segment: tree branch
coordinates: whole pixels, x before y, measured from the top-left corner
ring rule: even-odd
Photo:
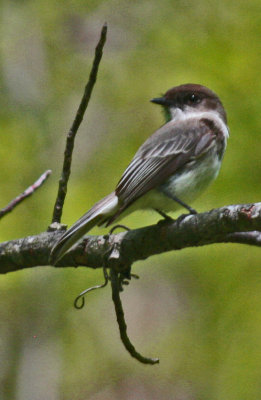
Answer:
[[[96,81],[99,66],[102,56],[103,52],[103,48],[106,41],[107,29],[107,24],[104,24],[101,32],[100,39],[96,47],[95,52],[95,56],[87,85],[86,85],[83,96],[72,125],[67,135],[63,166],[60,181],[59,179],[59,184],[57,196],[53,212],[52,223],[56,222],[59,223],[61,222],[63,207],[67,191],[67,186],[71,171],[72,154],[73,152],[75,138],[79,127],[82,121],[90,99],[94,85]]]
[[[37,181],[30,186],[22,193],[12,200],[11,201],[8,205],[0,210],[0,219],[10,212],[23,201],[34,193],[47,179],[51,173],[52,171],[50,170],[46,170],[37,180]]]
[[[252,231],[250,232],[238,232],[226,235],[225,239],[224,237],[224,242],[230,242],[235,243],[252,245],[257,246],[261,246],[261,232],[259,231]]]
[[[108,236],[87,236],[73,249],[62,258],[55,267],[82,266],[93,268],[101,268],[104,264],[104,259],[108,253],[107,262],[108,267],[115,265],[119,268],[132,265],[136,261],[145,259],[153,255],[189,247],[201,246],[216,243],[242,243],[261,246],[261,203],[232,205],[194,215],[189,215],[172,222],[161,221],[157,224],[139,229]],[[48,265],[49,254],[54,243],[63,232],[58,230],[53,232],[45,232],[35,236],[14,240],[0,244],[0,273],[5,273],[22,269]],[[111,253],[109,249],[118,249]]]
[[[112,268],[110,273],[112,293],[112,298],[114,305],[117,320],[119,328],[120,334],[121,339],[124,346],[131,356],[136,359],[140,362],[144,364],[149,364],[153,365],[160,362],[158,358],[153,358],[145,357],[138,352],[136,350],[134,346],[131,342],[128,336],[127,331],[127,325],[125,321],[124,312],[121,301],[120,296],[120,289],[119,274]]]

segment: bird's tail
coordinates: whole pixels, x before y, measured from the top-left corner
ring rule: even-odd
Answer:
[[[118,206],[118,198],[114,192],[113,192],[98,202],[86,213],[67,230],[55,244],[51,251],[50,258],[50,264],[55,265],[63,256],[81,237],[95,226],[97,225],[101,225],[107,221],[109,217],[117,212]]]

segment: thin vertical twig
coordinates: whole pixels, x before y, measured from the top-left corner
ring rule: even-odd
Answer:
[[[87,84],[86,84],[83,96],[72,125],[67,135],[63,166],[61,176],[59,182],[58,192],[53,212],[52,222],[56,222],[60,223],[62,215],[63,207],[67,191],[67,186],[71,171],[72,156],[76,134],[81,123],[89,102],[92,92],[97,76],[99,66],[102,56],[103,52],[103,48],[106,41],[107,31],[107,24],[105,23],[102,28],[99,41],[96,47],[95,51],[95,55],[92,67]]]
[[[120,297],[120,293],[119,274],[111,268],[110,273],[112,292],[112,298],[114,305],[117,320],[119,328],[121,340],[126,349],[130,354],[133,357],[143,364],[155,364],[159,363],[159,358],[150,358],[142,356],[141,354],[137,352],[134,346],[131,342],[128,336],[127,331],[127,325],[125,321],[123,308]]]

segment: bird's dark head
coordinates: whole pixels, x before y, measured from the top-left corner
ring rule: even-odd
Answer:
[[[212,91],[206,87],[198,84],[182,84],[184,85],[177,86],[170,89],[161,97],[152,99],[151,102],[162,105],[168,121],[169,120],[180,117],[191,113],[200,112],[213,111],[219,114],[222,119],[225,123],[227,122],[226,113],[222,104],[218,96]]]

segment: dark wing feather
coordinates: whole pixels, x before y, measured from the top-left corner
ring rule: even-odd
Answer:
[[[191,120],[176,122],[171,122],[165,125],[152,135],[141,147],[124,173],[116,188],[116,193],[119,198],[122,205],[120,213],[134,201],[147,192],[163,183],[166,179],[188,163],[206,153],[213,143],[217,136],[215,130],[211,129],[207,123],[202,120],[191,119]]]

